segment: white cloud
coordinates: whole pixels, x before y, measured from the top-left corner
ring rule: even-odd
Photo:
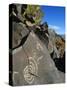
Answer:
[[[59,30],[61,28],[59,26],[53,25],[49,25],[49,28],[56,29],[54,30]]]
[[[60,27],[55,25],[49,25],[49,28],[53,29],[57,34],[62,34],[64,32],[62,32]]]

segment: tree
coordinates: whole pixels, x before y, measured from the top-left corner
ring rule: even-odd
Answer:
[[[41,22],[41,19],[43,15],[43,11],[42,13],[41,9],[39,5],[27,5],[27,7],[23,15],[24,16],[26,14],[30,15],[29,14],[33,17],[33,18],[35,22],[35,24],[37,24]]]

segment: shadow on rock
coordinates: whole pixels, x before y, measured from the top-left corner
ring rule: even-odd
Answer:
[[[57,66],[57,69],[65,73],[65,51],[64,54],[62,58],[56,58],[52,60],[54,61],[56,68]],[[52,53],[51,56],[52,58]]]

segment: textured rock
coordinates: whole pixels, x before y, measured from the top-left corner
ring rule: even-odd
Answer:
[[[13,40],[12,47],[13,48],[14,48],[18,46],[21,42],[24,37],[29,34],[29,31],[23,23],[19,23],[13,22],[13,32],[12,30],[13,35],[13,39],[12,42]]]
[[[34,21],[30,22],[33,17],[32,17],[29,15],[24,16],[26,14],[25,11],[25,10],[27,6],[26,5],[22,5],[18,4],[17,5],[13,7],[15,8],[12,14],[10,14],[10,18],[11,17],[13,18],[12,27],[12,44],[13,52],[12,50],[13,60],[13,72],[10,71],[12,74],[13,85],[28,85],[45,84],[49,84],[60,83],[64,83],[65,81],[65,74],[62,72],[65,72],[65,55],[64,50],[65,46],[64,48],[65,43],[64,40],[55,33],[54,30],[50,29],[48,29],[48,25],[46,24],[45,23],[42,27],[42,25],[38,25],[32,24],[33,22]],[[63,57],[61,58],[60,59],[61,53]],[[58,48],[59,45],[59,50]],[[22,15],[23,13],[24,15]]]
[[[32,85],[39,84],[47,84],[56,83],[60,83],[64,82],[64,78],[63,80],[62,76],[62,74],[60,78],[60,74],[59,72],[55,66],[55,65],[49,54],[49,53],[46,47],[34,33],[35,32],[31,32],[26,41],[24,45],[18,49],[13,51],[13,73],[15,73],[14,76],[13,81],[13,85],[25,85],[34,84]],[[31,72],[29,74],[28,69],[30,67]]]
[[[58,50],[60,54],[60,58],[61,56],[62,58],[65,50],[65,40],[60,36],[58,34],[55,40],[55,43]]]

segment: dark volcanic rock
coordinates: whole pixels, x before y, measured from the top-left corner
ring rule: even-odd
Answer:
[[[51,57],[52,58],[54,62],[56,67],[57,67],[57,69],[63,72],[65,72],[65,41],[60,35],[56,34],[53,30],[49,29],[49,31],[50,37],[49,37],[51,42],[52,42],[53,47],[53,51],[50,53]]]
[[[24,85],[35,84],[33,85],[38,84],[45,84],[56,83],[60,83],[64,82],[64,79],[61,77],[64,77],[64,73],[63,75],[62,73],[60,78],[60,74],[59,72],[55,66],[55,65],[49,54],[49,53],[46,47],[39,39],[34,33],[35,32],[31,32],[27,39],[25,43],[22,47],[19,48],[14,50],[13,53],[13,85]],[[32,71],[31,73],[28,72],[29,66]]]
[[[29,33],[29,31],[23,23],[19,23],[13,22],[13,32],[12,30],[13,35],[13,39],[12,42],[13,40],[12,47],[13,48],[14,48],[18,46],[18,44],[19,46],[22,40],[23,44],[26,39],[24,40],[23,41],[24,37],[28,38],[27,37]]]
[[[59,70],[65,73],[65,52],[62,58],[55,58],[54,60],[55,64],[58,69]]]
[[[61,49],[62,49],[62,52],[65,47],[64,47],[64,43],[63,44],[63,45],[61,45],[63,48],[63,49],[61,47],[60,51],[57,47],[58,44],[56,45],[56,39],[60,40],[58,41],[57,42],[61,41],[64,42],[61,38],[57,36],[55,32],[54,31],[50,29],[49,31],[48,26],[48,25],[49,24],[45,23],[42,25],[38,25],[38,28],[37,25],[32,25],[32,23],[34,23],[33,17],[30,15],[25,14],[25,19],[21,14],[22,12],[22,14],[26,11],[24,10],[28,7],[26,5],[22,5],[18,4],[16,6],[12,6],[15,8],[13,14],[11,14],[10,18],[13,18],[12,25],[12,50],[13,60],[12,62],[13,66],[13,70],[12,75],[13,85],[31,85],[44,84],[48,84],[61,83],[65,82],[65,74],[62,72],[65,72],[65,53],[61,59],[60,55]],[[29,21],[26,23],[29,25],[25,25],[27,24],[23,22]],[[30,20],[30,24],[29,22]]]

